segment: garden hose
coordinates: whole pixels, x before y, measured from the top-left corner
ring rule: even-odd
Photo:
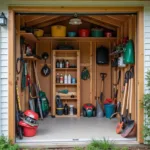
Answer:
[[[84,67],[81,73],[81,79],[84,80],[88,80],[90,78],[90,74],[87,68],[85,67]]]

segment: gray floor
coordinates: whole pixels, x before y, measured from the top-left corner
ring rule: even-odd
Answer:
[[[117,122],[117,119],[113,119],[111,120],[104,118],[98,118],[94,117],[88,118],[82,117],[78,119],[79,118],[54,118],[48,117],[41,121],[40,122],[36,136],[32,137],[24,137],[23,140],[21,140],[17,139],[17,142],[40,142],[45,141],[43,142],[54,141],[84,141],[94,139],[102,139],[105,137],[106,139],[113,140],[137,140],[134,138],[129,139],[131,138],[126,139],[121,137],[121,135],[116,134],[115,130]]]

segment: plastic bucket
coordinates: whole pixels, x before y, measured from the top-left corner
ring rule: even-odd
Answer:
[[[110,118],[111,116],[115,111],[115,105],[113,104],[105,104],[104,107],[105,114],[106,118]]]

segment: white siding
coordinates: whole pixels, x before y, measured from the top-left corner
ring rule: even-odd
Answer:
[[[144,54],[145,60],[144,67],[145,71],[144,69],[145,75],[146,73],[150,68],[150,7],[145,7],[144,10],[145,14],[144,12],[144,40],[145,38],[144,43],[145,43],[144,46]],[[148,91],[146,85],[146,79],[145,81],[145,92],[146,92]]]
[[[1,27],[0,25],[0,135],[2,134],[6,136],[8,135],[8,28],[6,27]],[[1,7],[0,10],[0,14],[3,11],[5,14],[7,18],[8,16],[8,12],[6,7],[4,8],[3,6],[3,10]]]

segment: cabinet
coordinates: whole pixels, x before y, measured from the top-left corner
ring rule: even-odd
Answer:
[[[52,115],[56,117],[80,117],[80,50],[52,50],[53,60],[53,106]],[[73,115],[57,115],[56,112],[56,95],[59,95],[61,100],[63,103],[63,105],[67,104],[68,106],[72,104],[77,111],[77,113]],[[56,84],[56,75],[58,74],[66,75],[70,74],[72,78],[76,78],[76,82],[74,83],[61,83],[57,82]],[[69,61],[70,67],[66,68],[56,68],[56,62],[57,60],[61,61],[62,60],[66,61],[67,60]],[[68,93],[65,94],[59,91],[66,89],[68,90]],[[71,67],[71,64],[75,65],[75,67]]]

